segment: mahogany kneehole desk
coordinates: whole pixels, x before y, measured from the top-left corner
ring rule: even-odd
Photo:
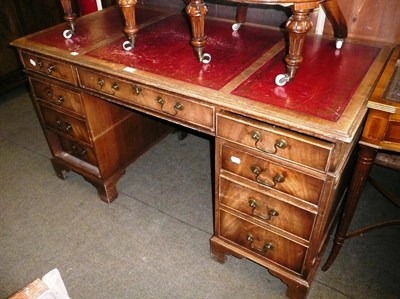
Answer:
[[[303,64],[293,82],[283,87],[275,86],[275,73],[284,72],[285,41],[282,32],[258,26],[243,25],[239,33],[232,36],[231,23],[224,20],[207,19],[208,50],[213,56],[213,64],[199,64],[191,51],[187,51],[190,31],[183,16],[143,8],[137,13],[141,42],[129,53],[120,47],[125,38],[118,8],[113,7],[77,19],[77,32],[67,41],[62,35],[65,24],[16,40],[13,44],[18,50],[30,81],[34,106],[53,156],[51,160],[57,175],[63,178],[65,171],[71,170],[81,175],[96,187],[102,200],[111,203],[117,196],[116,183],[130,163],[170,131],[165,120],[215,137],[215,230],[211,242],[211,254],[217,260],[224,263],[226,254],[249,259],[265,267],[288,286],[287,295],[291,298],[305,298],[315,275],[347,183],[346,171],[366,112],[366,100],[391,52],[390,48],[348,41],[337,51],[333,39],[306,37],[303,55],[308,62]]]

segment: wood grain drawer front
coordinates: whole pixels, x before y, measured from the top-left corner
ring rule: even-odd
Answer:
[[[400,146],[400,115],[398,114],[392,114],[389,119],[387,130],[384,138],[383,141],[384,142],[392,143],[392,146],[396,146],[398,149]]]
[[[91,147],[89,147],[89,146],[72,139],[66,138],[62,136],[58,135],[58,137],[62,151],[81,160],[90,164],[94,166],[98,165],[96,157]]]
[[[301,164],[324,172],[328,166],[330,156],[333,149],[333,144],[287,130],[243,117],[227,113],[217,114],[217,136],[218,136],[256,150],[264,154],[269,154]]]
[[[147,86],[96,73],[79,68],[78,73],[81,86],[84,88],[96,91],[108,96],[116,97],[125,101],[156,112],[162,115],[167,119],[190,124],[203,128],[209,131],[214,131],[214,115],[215,108],[196,101],[163,92]]]
[[[33,54],[22,52],[21,54],[22,60],[26,69],[41,73],[52,78],[56,78],[69,83],[76,85],[76,82],[73,69],[71,65],[47,58],[41,57]]]
[[[279,200],[272,196],[264,194],[242,186],[224,178],[220,178],[220,195],[219,200],[221,205],[228,207],[250,216],[267,224],[284,230],[303,239],[308,241],[310,237],[315,217],[315,215],[305,210]]]
[[[62,133],[76,138],[86,143],[90,144],[90,139],[87,127],[85,121],[79,119],[59,112],[51,109],[41,105],[41,112],[46,126],[54,129]]]
[[[61,108],[71,111],[80,115],[84,115],[80,94],[66,89],[58,86],[42,82],[38,80],[31,79],[31,85],[34,93],[37,98],[42,100],[53,104]]]
[[[220,211],[220,226],[219,228],[220,236],[233,242],[249,250],[253,253],[261,256],[267,259],[283,266],[300,274],[301,272],[307,248],[286,238],[276,234],[268,230],[223,211]]]
[[[314,204],[318,204],[324,183],[324,180],[284,166],[275,163],[266,159],[263,159],[224,144],[221,150],[221,168],[225,170],[251,180],[260,185],[272,188],[283,192]]]

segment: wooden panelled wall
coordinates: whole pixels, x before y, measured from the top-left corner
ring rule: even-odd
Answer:
[[[400,44],[400,0],[338,0],[340,6],[347,21],[349,32],[349,37],[371,41],[386,42],[396,44]],[[332,34],[332,26],[326,22],[324,34]]]

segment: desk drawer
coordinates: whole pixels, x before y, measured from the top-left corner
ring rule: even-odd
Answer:
[[[89,144],[90,144],[90,139],[87,127],[85,121],[56,111],[42,105],[40,108],[46,126],[54,129],[66,135],[71,136]]]
[[[257,157],[233,147],[231,147],[226,144],[222,144],[220,151],[221,159],[221,167],[222,169],[248,179],[260,185],[275,189],[314,204],[318,204],[324,183],[324,179],[312,176],[294,169],[278,164],[267,159]]]
[[[311,233],[315,217],[315,215],[307,211],[290,204],[284,202],[278,199],[273,196],[267,195],[242,186],[224,178],[220,178],[220,185],[219,200],[221,205],[235,210],[241,213],[252,217],[267,224],[284,230],[305,240],[309,240]]]
[[[164,118],[169,119],[176,122],[190,124],[210,131],[214,131],[214,107],[203,104],[194,100],[180,97],[143,85],[96,73],[83,69],[79,69],[78,72],[80,84],[84,88],[102,93],[104,95],[114,97],[124,101],[156,112]]]
[[[62,151],[77,158],[94,166],[98,165],[96,157],[91,147],[88,146],[73,139],[71,139],[58,135],[58,137]]]
[[[56,60],[51,59],[42,57],[34,54],[22,52],[21,53],[22,60],[26,69],[38,72],[52,78],[56,78],[69,83],[76,85],[76,81],[73,69],[71,65],[60,62]]]
[[[60,87],[56,85],[47,83],[31,78],[30,80],[33,91],[36,97],[37,98],[42,100],[53,104],[59,107],[78,114],[80,115],[84,115],[80,94],[64,88]]]
[[[295,162],[299,164],[313,168],[320,171],[326,171],[333,148],[333,144],[319,140],[315,138],[309,137],[280,128],[240,116],[228,113],[217,114],[217,136],[250,148],[256,150],[262,154],[267,154]]]
[[[237,217],[234,216],[224,211],[220,210],[220,219],[219,228],[220,236],[237,244],[253,253],[283,266],[300,274],[302,270],[304,260],[307,248],[284,237],[276,234],[266,229]]]

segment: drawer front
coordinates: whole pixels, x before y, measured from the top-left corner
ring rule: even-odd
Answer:
[[[318,204],[324,183],[324,179],[311,176],[301,172],[275,163],[266,159],[262,159],[244,152],[238,149],[223,144],[221,150],[221,168],[225,170],[251,180],[260,185],[272,188],[283,192],[314,204]]]
[[[37,98],[42,100],[53,104],[59,107],[78,114],[80,115],[84,115],[80,94],[63,88],[56,85],[45,83],[41,81],[31,78],[30,80],[33,91],[36,97]]]
[[[41,111],[44,121],[47,126],[65,134],[73,137],[79,139],[79,140],[90,144],[90,140],[88,130],[85,121],[76,118],[56,111],[41,105]]]
[[[58,135],[58,137],[62,151],[92,165],[97,166],[97,160],[92,148],[75,140],[66,138],[62,136]]]
[[[310,137],[299,134],[257,121],[227,113],[217,114],[217,136],[253,149],[258,151],[263,154],[268,154],[310,167],[320,171],[325,171],[328,166],[330,156],[333,149],[333,144]]]
[[[398,114],[391,114],[389,120],[387,130],[383,139],[383,142],[391,143],[391,146],[399,148],[400,144],[400,115]]]
[[[283,266],[300,274],[302,269],[307,247],[301,245],[283,237],[263,228],[223,211],[220,211],[220,225],[219,229],[221,237],[231,241],[248,250],[267,259]]]
[[[79,68],[78,72],[80,84],[84,88],[96,91],[108,96],[110,96],[125,100],[127,102],[149,109],[158,113],[173,121],[182,122],[200,127],[209,131],[214,131],[214,107],[210,106],[191,100],[163,92],[157,90],[146,86],[99,74]]]
[[[226,206],[242,213],[253,217],[267,224],[284,230],[303,239],[308,241],[310,237],[315,217],[315,215],[305,210],[279,200],[275,197],[264,194],[242,186],[224,178],[220,178],[220,195],[219,200],[222,207]]]
[[[47,58],[41,57],[33,54],[22,52],[21,54],[22,60],[26,69],[38,72],[52,78],[56,78],[69,83],[76,85],[76,81],[73,69],[71,65]]]

